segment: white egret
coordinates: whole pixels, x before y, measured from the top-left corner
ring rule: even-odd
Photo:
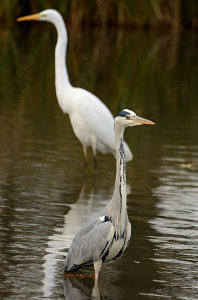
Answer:
[[[116,158],[116,175],[114,191],[112,198],[106,207],[96,215],[85,225],[81,229],[74,238],[67,255],[64,267],[64,272],[71,272],[76,271],[82,267],[88,265],[94,265],[95,273],[95,279],[98,280],[98,276],[102,263],[118,258],[123,254],[129,242],[131,235],[131,225],[128,218],[127,209],[126,177],[126,161],[125,152],[123,144],[123,134],[126,127],[147,124],[153,125],[153,122],[139,117],[131,110],[126,109],[121,111],[115,119]]]
[[[56,94],[58,101],[60,107],[64,113],[69,114],[70,121],[74,132],[76,136],[82,144],[85,163],[86,167],[88,160],[87,155],[87,147],[91,146],[93,153],[95,166],[96,168],[96,155],[97,151],[104,153],[112,153],[115,157],[115,145],[114,122],[113,116],[107,106],[93,94],[86,90],[85,89],[73,87],[70,83],[66,65],[66,55],[68,39],[67,32],[62,16],[56,10],[48,9],[39,13],[18,18],[17,21],[29,21],[33,20],[40,21],[46,21],[52,23],[56,28],[58,37],[55,49],[55,80]],[[127,144],[124,142],[127,162],[132,159],[132,154]]]

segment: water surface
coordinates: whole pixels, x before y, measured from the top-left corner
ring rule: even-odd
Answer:
[[[139,114],[156,122],[156,127],[143,126],[126,130],[125,137],[134,154],[134,160],[127,165],[128,201],[128,212],[133,228],[132,239],[124,256],[116,262],[104,265],[100,274],[99,287],[95,286],[92,278],[63,278],[61,273],[66,253],[75,234],[88,218],[107,204],[113,193],[115,170],[115,159],[110,155],[98,156],[98,172],[94,172],[91,152],[89,153],[90,161],[88,173],[84,174],[82,151],[81,146],[74,136],[67,116],[63,115],[57,103],[54,87],[54,47],[56,40],[56,33],[49,24],[33,23],[22,29],[17,27],[11,32],[2,32],[0,39],[0,173],[0,236],[1,261],[0,282],[2,299],[89,299],[93,294],[104,299],[197,299],[198,290],[197,273],[198,236],[197,231],[198,207],[198,131],[197,115],[198,111],[197,90],[198,78],[197,37],[191,34],[173,35],[158,35],[153,33],[126,31],[103,31],[97,30],[69,31],[69,45],[67,61],[70,79],[73,85],[85,88],[93,92],[105,102],[115,116],[122,108],[132,109]]]

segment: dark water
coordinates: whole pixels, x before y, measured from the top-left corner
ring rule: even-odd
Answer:
[[[84,176],[82,151],[81,146],[74,136],[67,116],[63,115],[57,104],[54,87],[54,47],[56,39],[55,30],[48,24],[34,23],[25,28],[18,24],[12,32],[3,32],[0,36],[0,216],[0,248],[1,252],[0,277],[1,299],[89,299],[93,293],[102,299],[198,299],[198,168],[198,98],[197,94],[198,80],[198,39],[196,35],[185,33],[178,35],[159,35],[147,32],[86,30],[69,32],[68,67],[72,84],[88,89],[101,98],[114,114],[126,107],[156,122],[155,127],[143,126],[126,130],[126,139],[133,151],[134,160],[127,165],[128,199],[128,212],[133,228],[132,239],[124,256],[116,262],[104,265],[100,273],[99,287],[94,286],[92,278],[63,278],[61,272],[66,252],[75,234],[89,216],[103,207],[111,197],[114,185],[115,165],[114,157],[107,155],[98,157],[99,168],[94,177],[92,157],[90,152],[90,163],[87,177]]]

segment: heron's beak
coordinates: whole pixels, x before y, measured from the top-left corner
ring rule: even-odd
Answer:
[[[38,13],[36,14],[34,14],[30,15],[17,18],[17,20],[18,22],[23,21],[27,21],[36,20],[40,18],[40,14]]]
[[[145,124],[150,125],[155,125],[155,123],[147,119],[142,118],[138,116],[136,116],[133,120],[134,124],[137,125],[141,125]]]

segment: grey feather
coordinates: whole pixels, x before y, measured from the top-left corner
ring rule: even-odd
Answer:
[[[100,256],[107,244],[112,241],[112,237],[109,233],[112,227],[114,227],[112,223],[108,221],[109,222],[102,222],[98,217],[96,219],[89,223],[78,232],[73,241],[68,253],[65,264],[65,271],[70,271],[74,269],[77,269],[81,267],[86,264],[93,264],[93,261],[96,261],[101,258]],[[114,231],[112,230],[112,236]]]

